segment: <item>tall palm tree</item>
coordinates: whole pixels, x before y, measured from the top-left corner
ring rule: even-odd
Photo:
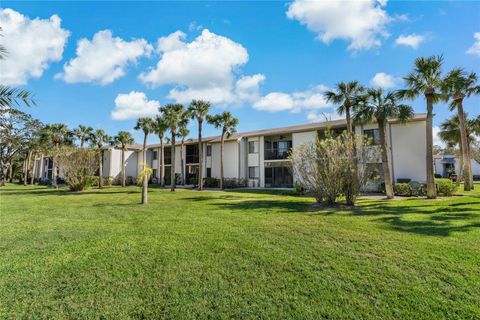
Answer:
[[[188,109],[188,113],[191,119],[197,119],[198,123],[198,139],[199,161],[199,173],[198,186],[198,190],[203,190],[203,172],[204,160],[203,156],[202,135],[202,130],[203,122],[209,111],[211,107],[210,102],[201,100],[193,100],[190,104]]]
[[[216,128],[222,128],[221,139],[221,171],[220,188],[223,189],[224,187],[224,141],[225,137],[229,138],[232,134],[236,132],[236,128],[238,124],[238,119],[232,116],[231,112],[223,112],[222,114],[218,114],[214,116],[207,115],[207,122],[211,124]]]
[[[184,150],[185,138],[189,135],[190,131],[187,128],[187,123],[186,121],[182,121],[178,131],[178,137],[181,138],[181,146],[180,150],[181,160],[181,169],[182,181],[182,185],[185,185],[185,167],[184,154]]]
[[[407,88],[398,91],[398,97],[404,99],[408,99],[412,100],[421,95],[425,96],[427,110],[426,129],[426,167],[427,189],[427,198],[432,199],[436,198],[436,191],[434,179],[433,152],[433,132],[432,128],[433,120],[433,105],[441,100],[442,77],[441,76],[443,60],[443,56],[431,56],[429,57],[420,57],[415,60],[415,65],[412,71],[404,78]]]
[[[143,163],[147,163],[146,159],[147,151],[147,138],[149,133],[153,132],[153,120],[150,118],[144,117],[138,119],[136,124],[134,128],[136,130],[142,130],[144,134],[143,145],[142,154],[143,152]],[[141,204],[148,204],[148,174],[144,174],[142,182],[142,191]]]
[[[171,155],[172,155],[171,159],[172,163],[171,170],[171,191],[175,191],[176,184],[175,169],[175,148],[177,132],[179,126],[181,125],[182,121],[185,117],[185,110],[182,104],[168,104],[160,108],[160,110],[163,114],[165,120],[170,130],[171,134],[171,146],[172,150]]]
[[[441,123],[440,128],[438,135],[441,140],[446,143],[448,148],[453,148],[458,145],[459,147],[459,172],[457,172],[457,184],[461,181],[462,172],[464,168],[464,161],[465,163],[463,148],[461,142],[461,133],[459,119],[459,115],[454,115]],[[475,140],[474,135],[480,135],[480,115],[476,118],[470,119],[466,118],[465,124],[467,136],[467,154],[470,154],[471,149],[470,147],[471,143]]]
[[[57,169],[54,161],[56,152],[58,152],[59,148],[64,145],[71,145],[73,142],[73,135],[66,125],[61,123],[56,123],[47,125],[42,129],[41,134],[41,139],[43,143],[47,143],[53,146],[52,167],[52,182],[53,186],[57,187]]]
[[[104,146],[112,143],[112,138],[108,135],[101,129],[97,129],[96,131],[92,133],[90,141],[91,141],[92,145],[98,148],[100,154],[99,159],[99,189],[103,188],[104,183],[103,176],[103,162],[105,149],[104,151]]]
[[[157,134],[159,138],[160,142],[160,152],[158,164],[158,169],[160,177],[160,183],[163,188],[165,185],[165,174],[164,151],[164,136],[169,127],[165,120],[165,118],[161,115],[157,115],[154,119],[153,128],[153,132]]]
[[[462,69],[458,68],[449,72],[444,79],[442,88],[447,101],[451,101],[450,106],[450,110],[453,111],[456,107],[458,116],[460,133],[460,142],[462,155],[464,162],[464,172],[465,176],[464,183],[464,191],[470,191],[473,187],[473,176],[472,172],[470,150],[469,146],[465,113],[463,109],[463,100],[471,96],[480,94],[480,85],[477,84],[478,76],[473,72],[468,74]]]
[[[78,127],[73,130],[73,134],[75,138],[79,140],[80,144],[80,148],[83,148],[85,142],[86,142],[90,141],[94,132],[94,131],[92,127],[88,127],[80,124]]]
[[[351,81],[347,83],[343,82],[337,83],[334,91],[327,91],[323,94],[327,102],[331,102],[338,105],[337,109],[337,113],[341,115],[345,114],[347,123],[347,131],[351,136],[353,129],[351,118],[351,114],[354,103],[357,97],[363,93],[366,89],[357,81]]]
[[[389,118],[394,118],[404,122],[413,117],[413,107],[399,103],[395,93],[389,92],[385,93],[380,87],[379,89],[369,89],[364,97],[358,101],[359,103],[354,113],[354,118],[355,120],[363,123],[370,122],[375,119],[378,125],[381,147],[382,166],[387,199],[394,199],[394,195],[388,158],[388,149],[386,139],[386,128]]]
[[[127,145],[135,143],[134,142],[134,140],[130,133],[126,131],[120,131],[114,138],[114,140],[116,144],[120,144],[121,148],[121,164],[122,162],[121,169],[121,183],[122,187],[126,187],[125,174],[125,152],[127,149]]]

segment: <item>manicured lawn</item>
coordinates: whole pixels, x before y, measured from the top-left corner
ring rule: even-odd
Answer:
[[[78,319],[107,318],[160,318],[183,319],[193,318],[404,319],[480,319],[480,186],[467,195],[431,201],[412,199],[391,202],[361,200],[357,209],[317,209],[309,198],[261,193],[178,190],[174,193],[159,189],[151,189],[149,206],[138,205],[140,188],[134,187],[91,190],[77,194],[38,186],[30,187],[8,185],[0,190],[0,318],[73,318]]]

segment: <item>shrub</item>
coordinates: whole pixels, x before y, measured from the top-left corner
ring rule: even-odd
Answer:
[[[296,192],[301,193],[305,192],[304,191],[304,188],[302,184],[298,182],[295,182],[294,186],[296,191]]]
[[[125,182],[126,185],[134,185],[136,182],[136,178],[132,176],[127,176]]]
[[[412,181],[408,183],[410,187],[412,197],[413,196],[425,196],[426,194],[426,184],[424,184],[414,181]]]
[[[220,180],[216,178],[211,177],[207,177],[205,178],[204,179],[204,186],[210,188],[218,188],[220,184]]]
[[[409,184],[407,183],[398,183],[394,185],[394,191],[395,195],[400,196],[410,196],[411,194],[411,189]]]
[[[364,137],[358,136],[353,139],[347,132],[335,137],[327,131],[325,139],[317,139],[317,142],[308,142],[294,148],[289,157],[292,162],[294,176],[296,176],[307,192],[316,198],[317,202],[322,202],[328,205],[335,204],[337,197],[341,195],[345,196],[347,204],[353,205],[361,189],[363,189],[371,175],[369,166],[357,166],[358,163],[365,163],[368,155],[366,146],[366,141]]]
[[[241,179],[233,178],[224,178],[223,182],[223,186],[225,189],[229,189],[243,187],[247,187],[247,180],[245,179],[239,178]]]
[[[437,179],[443,178],[442,177],[442,175],[437,173],[433,176]]]
[[[69,187],[71,191],[82,191],[91,184],[91,177],[94,175],[98,168],[98,154],[95,150],[87,149],[65,148],[60,150],[55,157],[55,161],[59,167],[65,182]]]
[[[103,178],[104,184],[104,186],[111,186],[112,184],[114,179],[112,178],[114,177],[108,176]]]
[[[99,184],[99,177],[97,176],[92,176],[90,177],[89,178],[89,186],[98,186]]]
[[[449,179],[437,179],[435,180],[437,187],[439,195],[440,194],[446,196],[452,196],[457,190],[458,186]]]

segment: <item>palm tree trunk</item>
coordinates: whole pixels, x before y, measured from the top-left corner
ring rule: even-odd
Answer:
[[[220,189],[224,189],[224,137],[225,133],[223,132],[222,131],[221,144],[221,174],[220,185]]]
[[[388,157],[388,152],[386,140],[385,125],[384,119],[378,121],[380,139],[381,147],[381,152],[382,164],[386,194],[388,199],[393,199],[394,195],[391,177],[390,175],[390,171]]]
[[[353,130],[352,127],[351,117],[350,112],[350,107],[349,105],[345,105],[345,110],[347,126],[347,132],[351,135]]]
[[[26,160],[24,176],[24,185],[25,187],[28,183],[28,176],[30,165],[31,159],[33,152],[34,151],[28,151],[28,155]]]
[[[185,171],[184,154],[184,140],[182,137],[180,153],[181,161],[181,172],[182,184],[184,187],[185,183]]]
[[[121,161],[122,161],[121,174],[121,183],[122,187],[124,187],[126,186],[125,175],[125,148],[126,147],[122,146]]]
[[[459,164],[457,173],[456,182],[458,184],[460,184],[462,179],[462,174],[464,166],[463,153],[462,146],[460,142],[459,144]]]
[[[148,176],[146,173],[146,164],[147,166],[146,159],[146,154],[147,134],[144,135],[143,150],[143,154],[144,170],[145,170],[142,183],[142,188],[141,203],[143,204],[147,204],[148,202]]]
[[[165,177],[164,179],[165,172],[164,153],[164,149],[163,136],[164,135],[160,136],[160,166],[161,164],[160,173],[160,181],[161,187],[165,187]]]
[[[473,179],[471,167],[471,162],[469,153],[467,133],[466,128],[465,119],[465,115],[463,109],[463,103],[462,99],[457,99],[457,108],[459,121],[460,133],[460,141],[462,149],[463,162],[464,168],[464,191],[471,191],[473,183]]]
[[[102,189],[103,187],[103,168],[104,150],[102,149],[100,150],[99,167],[99,189]]]
[[[55,187],[57,187],[57,172],[55,162],[54,160],[56,152],[55,152],[51,159],[52,159],[52,185]],[[55,151],[59,151],[58,150],[59,145],[57,144],[56,144],[55,149]]]
[[[432,128],[433,122],[433,92],[428,92],[425,94],[427,106],[426,132],[426,165],[427,199],[435,199],[437,195],[436,194],[436,190],[434,178],[433,155],[433,132]]]
[[[39,180],[40,181],[44,180],[43,179],[44,169],[44,156],[42,152],[40,159],[40,160],[39,177],[40,175]]]
[[[30,184],[33,185],[34,185],[35,174],[36,168],[36,153],[33,160],[33,166],[31,180]]]
[[[175,136],[176,134],[175,129],[173,132],[172,130],[171,145],[172,150],[171,155],[172,162],[171,167],[171,191],[175,191],[176,184],[175,169],[175,152]]]
[[[198,189],[199,191],[203,190],[203,163],[204,163],[203,159],[203,155],[202,136],[202,124],[203,120],[199,117],[198,124],[199,128],[198,129],[198,140],[199,158],[199,162],[198,181]]]

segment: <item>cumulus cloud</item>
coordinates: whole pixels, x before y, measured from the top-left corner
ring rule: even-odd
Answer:
[[[160,103],[156,100],[148,100],[146,94],[142,92],[132,91],[127,94],[118,94],[115,100],[115,107],[111,114],[112,119],[117,120],[121,120],[136,119],[140,117],[150,117],[159,113],[158,108],[160,107]]]
[[[60,61],[62,58],[64,47],[70,34],[69,31],[61,27],[61,20],[57,15],[53,15],[48,19],[41,19],[39,18],[31,19],[14,10],[8,9],[0,9],[0,25],[2,28],[2,36],[0,40],[8,52],[7,58],[0,61],[0,83],[7,85],[19,85],[26,84],[30,78],[39,78],[52,62]]]
[[[281,92],[272,92],[258,99],[253,105],[254,109],[272,112],[285,111],[296,113],[304,111],[311,112],[316,110],[329,108],[332,106],[323,98],[323,92],[328,88],[325,86],[319,85],[305,91],[299,91],[291,93],[292,94]]]
[[[260,85],[265,81],[265,77],[262,73],[249,76],[243,76],[237,80],[235,87],[235,94],[239,100],[250,101],[255,101],[259,98],[260,94]]]
[[[117,37],[113,37],[111,30],[103,30],[96,33],[91,41],[85,38],[78,41],[76,52],[76,57],[72,59],[64,65],[64,72],[56,75],[56,78],[60,78],[69,83],[93,82],[103,85],[111,83],[125,74],[128,65],[137,63],[138,58],[150,54],[153,48],[143,39],[133,40],[129,42]]]
[[[395,40],[395,44],[397,45],[401,45],[410,47],[414,49],[417,49],[421,43],[425,41],[425,36],[421,35],[413,34],[409,34],[411,35],[401,35]]]
[[[474,44],[467,50],[467,54],[469,54],[474,55],[480,57],[480,32],[475,32],[474,35]]]
[[[318,39],[327,44],[336,39],[341,39],[350,42],[348,49],[355,51],[368,49],[380,46],[382,39],[387,37],[386,26],[391,19],[385,10],[386,0],[361,0],[348,2],[333,0],[314,1],[308,0],[296,0],[288,6],[287,17],[291,19],[298,20],[301,24],[306,25],[308,29],[316,33]]]
[[[215,104],[229,104],[235,102],[237,97],[235,94],[236,72],[238,68],[247,63],[249,58],[247,50],[240,44],[226,37],[221,36],[204,29],[200,35],[191,42],[185,42],[185,33],[178,31],[158,40],[158,50],[162,54],[155,68],[143,73],[139,77],[142,82],[153,87],[169,84],[176,85],[169,93],[168,97],[179,102],[184,102],[200,98],[208,99]]]
[[[341,116],[334,112],[318,112],[312,111],[307,114],[307,118],[309,122],[318,122],[331,121],[340,119],[344,119]]]
[[[399,82],[399,78],[393,76],[389,74],[383,72],[379,72],[374,75],[374,76],[370,81],[370,83],[374,86],[383,88],[387,89],[392,88],[397,86]]]
[[[433,140],[433,144],[441,147],[445,147],[445,143],[441,140],[439,136],[440,128],[437,126],[433,126],[432,128]]]

